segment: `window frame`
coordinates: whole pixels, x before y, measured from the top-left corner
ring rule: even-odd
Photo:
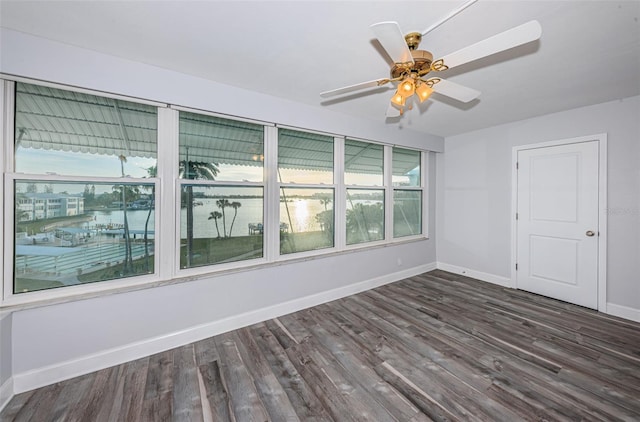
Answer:
[[[24,83],[103,97],[154,106],[157,111],[157,125],[156,146],[160,144],[161,110],[169,106],[165,104],[135,99],[106,93],[19,78],[2,79],[2,113],[0,117],[4,130],[4,140],[2,148],[4,172],[3,193],[5,198],[13,198],[5,203],[3,209],[4,234],[10,233],[10,237],[5,235],[2,245],[3,259],[2,307],[59,299],[81,295],[91,295],[123,288],[132,288],[158,281],[163,278],[164,273],[155,257],[161,256],[163,247],[157,240],[162,238],[160,232],[162,216],[158,211],[158,205],[164,202],[160,174],[153,178],[76,176],[66,175],[20,173],[15,171],[15,122],[16,82]],[[29,180],[48,182],[94,183],[121,184],[154,184],[155,188],[154,236],[154,273],[112,279],[56,288],[20,293],[14,292],[15,270],[15,181],[31,181]],[[156,148],[156,164],[160,170],[160,157],[163,148]]]
[[[176,127],[175,132],[175,153],[172,165],[175,169],[175,176],[174,180],[175,191],[173,208],[175,233],[173,243],[174,274],[178,277],[198,276],[215,272],[233,270],[243,268],[250,268],[268,263],[267,250],[268,232],[270,228],[266,223],[267,213],[267,180],[268,176],[267,165],[267,145],[270,134],[269,128],[274,126],[261,121],[232,117],[220,114],[181,106],[172,108],[175,112]],[[265,229],[263,235],[263,252],[262,257],[225,263],[212,263],[205,265],[184,268],[180,266],[181,220],[181,193],[184,185],[223,187],[258,187],[263,189],[263,225]],[[185,112],[193,114],[200,114],[213,117],[263,126],[263,149],[264,159],[262,169],[262,182],[245,182],[187,179],[178,177],[179,157],[179,128],[180,112]]]
[[[390,162],[390,145],[352,137],[345,138],[345,149],[342,154],[342,162],[344,167],[345,157],[346,141],[349,140],[377,145],[382,145],[383,149],[383,160],[382,185],[371,185],[349,184],[343,183],[342,189],[343,193],[343,202],[344,210],[342,215],[344,216],[343,220],[344,224],[342,231],[344,236],[344,248],[347,250],[356,249],[360,249],[382,245],[389,243],[392,238],[389,232],[390,215],[389,202]],[[383,211],[384,213],[383,218],[384,230],[382,239],[351,244],[347,244],[346,237],[346,222],[347,202],[348,199],[347,190],[359,190],[370,190],[383,191]],[[343,169],[343,174],[347,170]]]
[[[429,239],[427,231],[428,227],[428,183],[427,152],[416,149],[403,146],[393,146],[391,149],[390,165],[392,166],[392,161],[393,148],[398,148],[411,151],[415,151],[419,153],[420,171],[419,186],[392,186],[392,178],[393,170],[392,167],[389,176],[390,188],[390,209],[391,213],[390,220],[390,238],[394,242],[410,241],[416,239]],[[394,199],[396,191],[417,191],[421,192],[420,196],[421,200],[421,233],[414,235],[400,236],[398,237],[394,236],[394,223],[395,219],[394,212],[395,208]]]
[[[274,202],[273,207],[276,211],[277,221],[274,223],[278,230],[274,244],[277,246],[275,250],[275,262],[280,262],[300,258],[305,258],[328,254],[340,249],[339,240],[337,236],[337,213],[336,208],[338,188],[337,182],[339,175],[337,174],[338,168],[337,162],[339,146],[337,145],[339,141],[343,142],[343,138],[319,131],[307,130],[285,126],[277,125],[275,128],[275,142],[274,155],[273,159],[275,160],[274,174],[277,197],[271,198]],[[283,188],[285,189],[290,188],[294,189],[298,188],[317,189],[332,189],[334,198],[333,215],[334,223],[333,246],[331,247],[282,254],[281,249],[279,231],[279,226],[281,218],[280,213],[280,196]],[[280,182],[277,175],[279,167],[279,158],[278,154],[279,142],[279,129],[283,129],[324,136],[332,137],[333,141],[333,161],[332,184],[315,184],[289,183]],[[344,180],[341,176],[340,180]]]

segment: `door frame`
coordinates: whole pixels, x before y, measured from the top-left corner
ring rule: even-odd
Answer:
[[[512,150],[512,167],[511,224],[511,286],[517,289],[517,272],[516,268],[517,254],[517,223],[516,219],[518,192],[518,178],[516,165],[519,151],[571,144],[593,141],[598,141],[598,168],[599,172],[598,201],[598,265],[597,310],[601,312],[607,312],[607,284],[606,280],[607,250],[607,133],[592,135],[525,145],[514,146]]]

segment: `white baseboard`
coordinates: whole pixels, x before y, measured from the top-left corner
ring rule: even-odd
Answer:
[[[607,314],[627,319],[637,322],[640,322],[640,309],[615,304],[611,303],[607,303],[606,308],[606,312]]]
[[[441,262],[437,262],[437,269],[438,269],[456,274],[464,275],[473,278],[501,286],[510,288],[514,288],[510,278],[495,275],[478,271]]]
[[[390,274],[282,303],[193,327],[180,331],[149,339],[85,356],[72,360],[13,375],[13,384],[12,391],[16,394],[82,375],[164,351],[233,330],[324,303],[427,272],[436,269],[436,263],[430,263],[400,271]]]
[[[11,399],[14,394],[14,387],[13,378],[10,378],[4,382],[0,387],[0,413]]]

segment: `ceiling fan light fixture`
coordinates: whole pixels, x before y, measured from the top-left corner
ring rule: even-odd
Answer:
[[[398,90],[399,93],[405,97],[409,97],[414,94],[415,90],[415,86],[414,81],[411,77],[406,77],[400,84]]]
[[[400,107],[403,107],[405,104],[405,96],[404,96],[400,93],[400,89],[398,89],[391,99],[391,102],[396,105]]]
[[[417,94],[419,98],[421,103],[428,99],[434,91],[429,85],[425,83],[421,83],[416,89],[416,94]]]

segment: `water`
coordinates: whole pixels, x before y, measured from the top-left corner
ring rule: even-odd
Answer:
[[[324,205],[317,199],[307,199],[295,198],[288,203],[280,202],[280,222],[292,227],[294,232],[316,231],[321,229],[314,216],[325,210]],[[241,198],[232,200],[241,203],[231,233],[232,237],[249,235],[249,224],[263,223],[263,200],[259,198]],[[194,207],[194,238],[209,238],[218,236],[214,220],[209,220],[210,213],[214,211],[222,212],[216,205],[216,199],[206,198],[197,198],[197,202],[202,204]],[[86,213],[93,216],[94,220],[89,222],[89,226],[100,225],[122,225],[124,221],[123,210],[103,210]],[[143,230],[149,210],[127,210],[127,217],[130,230]],[[230,207],[225,209],[227,235],[230,230],[235,211]],[[182,237],[186,236],[186,208],[181,208],[180,213],[180,226]],[[154,212],[152,211],[149,223],[149,231],[154,230]],[[221,237],[223,233],[223,220],[219,217],[218,226]]]
[[[91,228],[95,225],[121,227],[124,223],[124,214],[122,210],[102,210],[100,211],[92,211],[85,213],[88,215],[93,216],[94,220],[88,222]],[[144,230],[146,220],[150,210],[127,210],[127,218],[130,230]],[[153,231],[155,227],[154,222],[155,213],[153,210],[149,219],[148,230]]]

